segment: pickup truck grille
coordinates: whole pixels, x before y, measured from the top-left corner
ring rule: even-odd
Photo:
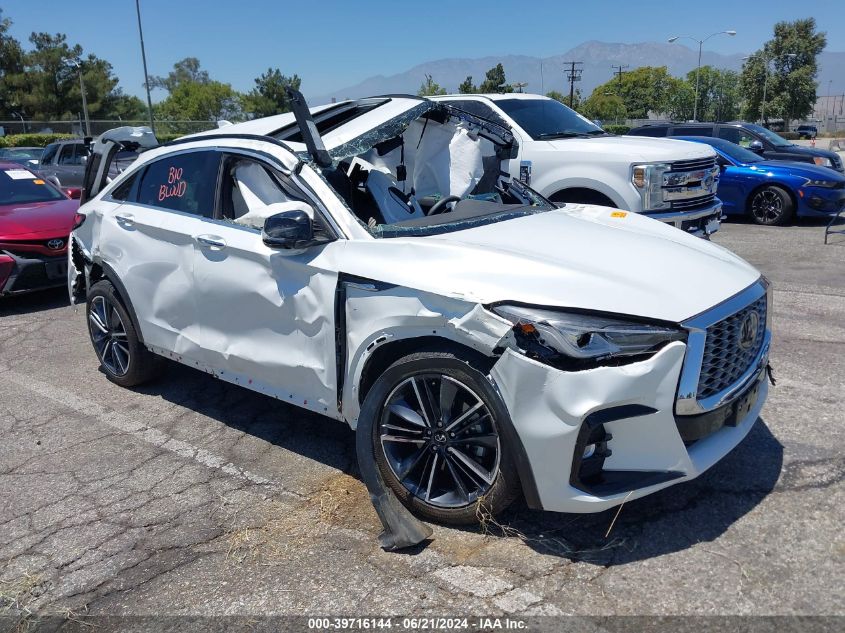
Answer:
[[[718,394],[738,381],[751,366],[760,352],[764,341],[767,315],[767,297],[764,295],[744,308],[707,328],[703,360],[699,379],[697,397],[703,399]],[[748,317],[754,311],[757,315],[753,343],[744,349],[741,343],[744,326]]]
[[[663,196],[665,201],[669,201],[672,209],[681,210],[692,210],[712,204],[716,196],[716,190],[718,179],[718,171],[715,157],[673,162],[669,171],[663,175]]]
[[[687,209],[693,209],[702,206],[711,204],[715,200],[716,196],[715,194],[709,194],[700,197],[692,198],[688,200],[680,201],[676,201],[672,203],[672,208],[680,210]]]
[[[671,172],[686,171],[692,171],[704,169],[712,169],[715,165],[716,160],[713,156],[708,158],[698,159],[683,161],[676,161],[671,164]]]

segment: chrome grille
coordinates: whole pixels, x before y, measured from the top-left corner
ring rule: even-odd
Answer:
[[[672,209],[688,209],[711,204],[715,200],[716,194],[709,194],[704,196],[681,201],[672,201]]]
[[[663,178],[663,200],[669,203],[673,210],[685,211],[712,205],[715,199],[718,176],[715,157],[678,161],[671,164],[669,171],[665,172]]]
[[[712,169],[716,163],[716,157],[707,157],[709,158],[686,160],[688,161],[678,161],[671,163],[671,172],[686,171],[693,171],[703,169]]]
[[[697,395],[700,400],[719,393],[734,384],[749,369],[760,352],[764,342],[767,312],[767,297],[764,295],[744,308],[707,328],[703,359],[699,379]],[[742,324],[748,314],[755,310],[759,317],[754,343],[747,349],[742,349],[739,343]]]

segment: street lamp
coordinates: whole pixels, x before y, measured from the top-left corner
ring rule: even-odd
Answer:
[[[71,63],[77,68],[79,77],[82,102],[84,118],[85,122],[86,136],[91,136],[91,132],[85,87],[83,77],[81,64],[79,60],[74,58],[68,58],[63,61]]]
[[[763,95],[762,97],[760,121],[761,125],[765,126],[765,111],[767,91],[767,84],[769,72],[769,65],[774,59],[774,57],[767,57],[763,54],[762,58],[764,62],[764,68],[765,72],[764,77]],[[797,58],[797,54],[791,53],[787,53],[782,56],[787,58],[792,59]],[[745,61],[751,59],[751,55],[741,58]]]
[[[26,123],[23,116],[20,112],[12,112],[12,116],[16,116],[21,119],[23,131],[24,135],[27,132]]]
[[[827,110],[830,106],[831,89],[832,87],[833,80],[829,80],[828,89],[828,93],[826,102],[826,106],[825,110],[827,115]],[[834,102],[834,106],[832,114],[835,114],[835,104]]]
[[[668,42],[673,43],[680,39],[689,39],[699,44],[698,59],[698,64],[696,72],[696,82],[694,106],[693,121],[697,121],[697,110],[699,90],[699,78],[701,65],[702,47],[704,42],[717,35],[725,34],[731,36],[736,36],[736,30],[727,30],[714,33],[701,40],[695,38],[691,36],[674,36],[669,38]]]

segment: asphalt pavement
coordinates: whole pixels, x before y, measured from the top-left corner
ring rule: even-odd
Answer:
[[[781,229],[729,222],[713,239],[757,265],[774,283],[774,341],[771,359],[777,382],[758,422],[742,445],[700,478],[624,506],[614,522],[615,510],[595,515],[568,515],[530,511],[520,505],[484,529],[435,528],[433,541],[408,553],[384,553],[375,541],[380,526],[356,470],[353,433],[345,426],[174,364],[162,380],[131,391],[115,386],[100,373],[86,331],[83,309],[70,307],[62,290],[0,301],[0,614],[25,619],[50,614],[72,622],[86,615],[484,615],[844,615],[845,541],[842,527],[845,516],[845,429],[842,402],[845,378],[845,235],[833,236],[825,247],[822,225],[805,223]],[[686,291],[707,278],[705,269]]]

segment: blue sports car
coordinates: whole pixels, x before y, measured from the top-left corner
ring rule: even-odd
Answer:
[[[729,215],[746,215],[758,224],[775,225],[787,223],[793,216],[828,217],[837,213],[845,206],[845,176],[831,169],[799,162],[765,160],[755,153],[729,141],[715,137],[677,137],[677,139],[704,143],[712,146],[717,153],[721,172],[717,194],[723,203],[723,212]]]

